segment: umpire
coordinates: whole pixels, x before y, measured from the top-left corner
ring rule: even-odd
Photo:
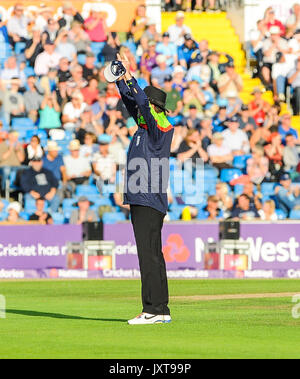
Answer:
[[[116,81],[123,101],[128,111],[138,125],[138,129],[131,141],[128,152],[124,199],[124,204],[130,204],[131,219],[137,246],[142,286],[142,313],[127,322],[130,324],[143,324],[166,323],[171,322],[170,311],[168,307],[169,296],[165,262],[162,251],[161,233],[163,225],[163,221],[168,208],[167,191],[169,172],[169,164],[170,148],[174,131],[166,116],[166,94],[158,88],[149,86],[142,90],[135,79],[131,74],[129,63],[126,58],[118,56],[119,62],[113,62],[107,69],[106,73],[110,70],[114,75],[118,74],[119,69],[112,65],[116,64],[124,68],[125,74]]]

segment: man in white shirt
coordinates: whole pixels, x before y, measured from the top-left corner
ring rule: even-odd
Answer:
[[[233,156],[231,152],[231,149],[227,147],[224,143],[224,137],[222,133],[218,132],[217,132],[213,134],[212,139],[212,144],[208,146],[207,151],[211,164],[215,167],[220,169],[225,168],[227,168],[231,167],[232,159],[233,161]]]
[[[40,53],[37,57],[35,63],[34,70],[36,74],[36,75],[40,76],[47,75],[49,71],[50,68],[56,68],[58,67],[61,56],[59,53],[55,52],[55,46],[53,42],[49,40],[47,40],[44,45],[44,52]]]
[[[243,155],[248,154],[250,150],[250,146],[247,134],[243,130],[239,129],[239,119],[236,115],[227,120],[226,124],[228,127],[222,134],[224,138],[224,145],[228,147],[233,155]]]
[[[184,44],[184,35],[187,34],[192,34],[191,30],[188,26],[184,24],[184,20],[185,16],[183,11],[178,11],[176,14],[176,19],[175,21],[176,23],[170,26],[168,30],[169,35],[170,37],[170,41],[174,43],[175,45],[180,46]]]
[[[8,19],[7,23],[7,27],[8,33],[11,37],[13,39],[14,43],[19,42],[25,42],[29,38],[27,29],[29,22],[28,18],[24,15],[24,7],[20,4],[16,4],[14,8],[13,15]]]
[[[69,145],[70,155],[64,156],[63,158],[66,171],[66,177],[68,190],[73,194],[76,188],[76,185],[87,184],[89,180],[89,178],[92,173],[91,166],[89,160],[85,157],[80,155],[80,141],[75,139],[71,141]]]
[[[10,56],[6,61],[4,67],[4,69],[0,70],[0,78],[4,84],[8,87],[10,86],[11,82],[12,79],[16,78],[20,79],[20,82],[21,86],[25,86],[26,82],[26,76],[23,71],[20,70],[17,64],[17,61],[15,56]]]

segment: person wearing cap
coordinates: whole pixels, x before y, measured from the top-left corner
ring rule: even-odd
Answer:
[[[38,55],[37,55],[34,66],[34,70],[37,76],[41,76],[49,74],[48,73],[50,68],[57,68],[59,64],[59,61],[61,57],[61,55],[55,51],[55,44],[50,40],[46,40],[43,47],[44,51]]]
[[[20,217],[20,213],[22,209],[22,207],[20,203],[16,201],[13,201],[7,206],[6,211],[8,212],[8,216],[6,220],[7,222],[12,224],[16,224],[20,222],[25,221]]]
[[[41,157],[34,157],[30,162],[30,168],[22,172],[20,179],[20,184],[21,190],[25,196],[25,201],[42,197],[46,199],[50,207],[53,212],[57,212],[60,204],[60,199],[57,194],[58,182],[54,176],[51,171],[48,170],[43,167],[43,161]]]
[[[107,134],[103,134],[98,137],[99,147],[99,151],[93,155],[92,160],[92,165],[94,174],[99,192],[102,193],[104,184],[111,184],[115,183],[116,177],[116,165],[115,160],[113,156],[110,152],[110,145],[112,141],[112,137]]]
[[[45,154],[43,158],[43,167],[48,170],[51,171],[55,178],[60,182],[66,182],[66,170],[62,156],[59,153],[61,150],[56,141],[48,140],[47,145],[45,149]]]
[[[249,153],[250,148],[249,140],[247,134],[243,130],[239,129],[239,118],[236,114],[227,120],[226,124],[228,128],[222,132],[224,139],[224,145],[229,148],[233,155],[244,155]]]
[[[62,14],[61,18],[58,19],[59,28],[67,28],[67,30],[69,30],[73,21],[75,21],[83,25],[84,21],[84,20],[80,13],[74,8],[74,6],[71,1],[65,1],[62,6]]]
[[[167,95],[166,104],[166,108],[169,110],[168,117],[170,121],[173,125],[181,121],[182,117],[181,113],[183,108],[183,104],[181,96],[178,90],[174,88],[173,87],[173,83],[172,76],[167,76],[164,80],[164,84],[163,89],[164,91]]]
[[[270,37],[264,40],[262,49],[263,53],[263,65],[261,73],[264,81],[267,86],[271,89],[273,84],[272,81],[272,73],[273,65],[281,60],[282,57],[289,52],[289,47],[288,43],[285,39],[281,37],[280,30],[279,26],[273,26],[269,29]]]
[[[89,200],[86,196],[80,196],[78,200],[73,206],[78,208],[73,210],[70,216],[69,224],[70,223],[71,224],[80,225],[85,222],[94,222],[98,221],[97,215],[96,214],[94,210],[93,210],[89,208],[95,204]]]
[[[184,44],[184,35],[193,33],[192,32],[190,28],[190,27],[184,24],[185,17],[185,13],[183,11],[179,11],[176,13],[175,20],[175,24],[171,25],[167,30],[170,36],[170,41],[174,43],[176,46],[180,46]]]
[[[300,205],[300,186],[292,186],[292,181],[289,172],[282,172],[279,178],[279,185],[276,185],[274,192],[275,192],[275,197],[278,204],[278,208],[282,210],[285,214],[288,219],[291,211],[296,208],[299,209]]]
[[[159,40],[160,36],[158,32],[157,31],[157,21],[154,19],[149,19],[147,20],[146,29],[141,38],[141,39],[146,38],[149,40],[153,40],[156,42]]]
[[[270,32],[271,32],[271,28],[276,27],[279,29],[279,35],[283,37],[285,36],[286,30],[286,29],[282,22],[277,19],[276,18],[275,11],[273,7],[271,6],[265,10],[264,17],[263,21],[269,31]]]
[[[35,203],[36,207],[36,211],[32,214],[29,217],[29,221],[37,221],[42,224],[46,224],[50,225],[53,224],[53,219],[51,215],[47,212],[45,210],[46,199],[44,197],[40,197],[36,199]]]
[[[183,67],[187,69],[189,69],[193,54],[197,51],[198,47],[198,45],[194,40],[191,34],[188,33],[184,35],[184,43],[178,47],[178,58],[179,64]]]
[[[247,134],[249,139],[251,136],[255,129],[257,129],[257,125],[254,119],[251,115],[250,113],[249,106],[245,104],[242,104],[239,116],[239,122],[240,126],[239,126],[241,130],[244,130]]]
[[[188,108],[188,112],[184,118],[183,119],[183,125],[184,125],[189,129],[200,129],[201,120],[199,111],[196,105],[194,104],[190,104]]]
[[[281,135],[282,141],[284,144],[285,142],[286,135],[291,134],[295,137],[297,143],[299,144],[300,142],[298,132],[295,128],[293,128],[291,124],[292,122],[292,117],[290,113],[288,112],[286,112],[281,115],[279,126],[278,129],[278,133]]]
[[[226,72],[220,76],[217,82],[218,89],[219,93],[222,98],[226,98],[228,97],[228,93],[235,93],[236,97],[238,97],[240,92],[243,90],[243,81],[241,76],[236,72],[234,63],[229,61],[226,65]]]
[[[174,43],[170,41],[170,35],[167,31],[162,34],[162,37],[161,41],[157,43],[156,48],[156,52],[165,56],[167,60],[167,65],[170,66],[176,66],[178,63],[178,56],[177,47]]]
[[[162,88],[164,85],[165,78],[171,76],[173,71],[171,67],[167,65],[167,58],[163,55],[161,54],[156,57],[156,60],[157,66],[152,69],[151,74],[151,81],[153,85],[155,84],[158,88]]]
[[[130,28],[130,32],[133,38],[134,43],[135,43],[137,47],[140,41],[140,40],[146,29],[148,18],[146,14],[146,6],[143,4],[141,4],[137,6],[136,10],[136,14],[134,19],[131,24]]]
[[[87,158],[80,155],[80,141],[76,139],[72,139],[69,144],[69,148],[70,154],[63,157],[64,163],[66,170],[66,180],[69,189],[73,194],[76,188],[76,185],[87,184],[89,180],[89,178],[92,173],[91,165]]]
[[[139,87],[135,78],[131,75],[128,61],[118,56],[126,72],[118,79],[117,84],[123,101],[131,115],[139,126],[138,130],[133,137],[128,150],[127,162],[126,189],[124,193],[124,204],[130,204],[131,219],[136,240],[142,281],[142,299],[143,309],[140,315],[129,321],[129,324],[152,324],[158,322],[163,323],[171,321],[170,312],[168,305],[168,287],[165,262],[162,251],[161,232],[164,218],[167,212],[168,206],[167,189],[168,185],[170,148],[174,131],[166,116],[166,94],[161,90],[155,87],[149,86],[143,90]],[[155,162],[155,158],[163,161],[163,167],[157,171],[152,166]],[[136,188],[137,183],[135,178],[138,174],[140,185]],[[138,160],[141,170],[136,166]]]

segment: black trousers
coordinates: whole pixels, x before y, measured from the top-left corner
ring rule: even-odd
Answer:
[[[150,207],[135,205],[131,205],[131,219],[134,231],[137,247],[139,263],[141,275],[143,312],[158,315],[169,315],[170,311],[168,307],[169,294],[168,293],[168,286],[165,262],[162,251],[161,232],[163,224],[164,214]]]

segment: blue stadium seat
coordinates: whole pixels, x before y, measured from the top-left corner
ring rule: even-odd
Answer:
[[[86,61],[86,55],[84,54],[78,54],[77,57],[77,61],[80,65],[84,65]]]
[[[33,67],[28,66],[24,68],[24,73],[26,76],[27,77],[32,76],[36,76],[35,72]]]
[[[85,196],[89,197],[89,195],[99,195],[99,193],[97,187],[94,185],[77,185],[76,190],[76,196]]]
[[[221,171],[220,178],[222,182],[227,182],[227,183],[234,179],[235,179],[242,175],[242,171],[239,169],[235,169],[235,168],[233,169],[222,169]]]
[[[6,212],[1,212],[0,215],[0,221],[5,221],[7,219],[8,215],[8,213]]]
[[[114,224],[118,222],[125,221],[126,221],[126,218],[124,214],[123,213],[113,212],[107,212],[103,214],[102,219],[104,224]]]
[[[233,166],[238,169],[243,170],[245,170],[247,166],[247,161],[253,156],[249,155],[242,155],[240,156],[235,156],[233,160]]]
[[[292,210],[290,213],[289,218],[292,219],[299,220],[300,218],[300,210]]]
[[[244,190],[244,185],[238,184],[234,186],[234,193],[235,197],[236,197],[242,194]]]
[[[23,211],[19,213],[20,218],[21,218],[26,221],[28,221],[30,216],[32,213],[28,213],[28,212]]]
[[[95,204],[95,206],[99,207],[100,206],[112,206],[112,203],[110,199],[109,198],[105,198],[99,197],[99,193],[97,196],[97,199],[93,200]]]
[[[270,183],[266,182],[261,184],[261,192],[263,196],[270,196],[274,195],[275,183]]]
[[[18,131],[24,129],[34,129],[34,125],[33,121],[29,118],[25,117],[21,117],[19,118],[13,118],[11,124],[12,124],[12,128],[18,130]]]
[[[16,55],[20,55],[20,54],[24,53],[26,45],[26,43],[24,42],[17,42],[15,45],[15,53]]]
[[[60,225],[64,224],[65,220],[65,216],[62,214],[58,212],[51,214],[51,216],[55,225]]]
[[[283,220],[286,219],[286,214],[283,210],[279,209],[276,209],[275,212],[276,213],[279,220]]]

